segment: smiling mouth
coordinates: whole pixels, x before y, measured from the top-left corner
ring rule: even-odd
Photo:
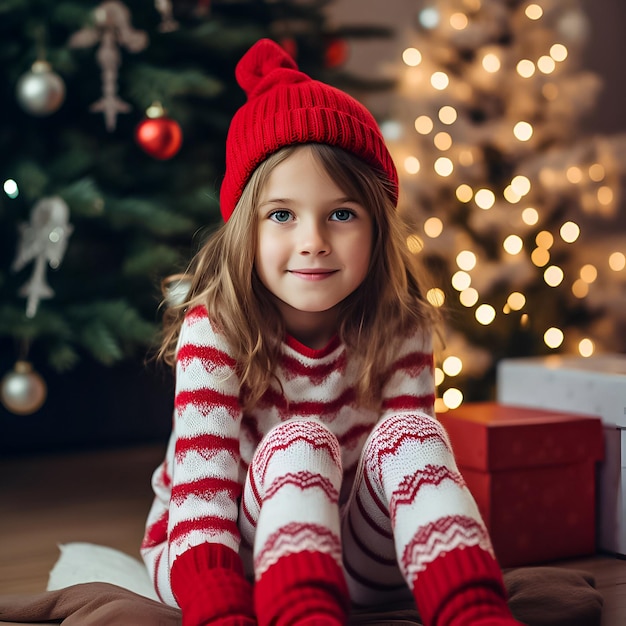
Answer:
[[[335,274],[339,270],[313,269],[297,269],[295,270],[288,270],[288,274],[289,273],[305,280],[315,281],[316,280],[322,280],[331,276]]]

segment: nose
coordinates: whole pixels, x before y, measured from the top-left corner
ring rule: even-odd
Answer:
[[[324,225],[314,221],[308,221],[301,224],[299,231],[299,240],[298,244],[300,253],[306,255],[327,255],[330,251],[330,244],[327,231]]]

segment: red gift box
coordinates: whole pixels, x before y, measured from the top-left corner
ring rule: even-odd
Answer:
[[[437,415],[448,432],[459,468],[490,532],[495,552],[502,568],[541,563],[564,558],[595,553],[596,529],[596,463],[603,459],[603,434],[601,418],[485,402],[463,404],[457,409]]]

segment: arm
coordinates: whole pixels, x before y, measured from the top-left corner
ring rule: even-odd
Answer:
[[[210,624],[253,624],[251,588],[244,577],[242,565],[238,552],[240,537],[237,525],[238,508],[237,501],[241,492],[239,480],[239,435],[242,413],[238,402],[239,384],[234,361],[223,338],[214,330],[203,307],[196,307],[188,312],[182,327],[177,352],[174,426],[176,437],[171,473],[172,481],[168,526],[168,548],[172,591],[183,612],[184,625]]]

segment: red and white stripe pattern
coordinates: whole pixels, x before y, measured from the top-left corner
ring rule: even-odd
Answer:
[[[162,600],[173,605],[188,583],[176,570],[206,578],[215,560],[207,556],[207,544],[245,555],[245,546],[254,547],[254,563],[245,563],[248,572],[254,570],[259,589],[270,589],[263,581],[283,580],[284,574],[295,562],[306,563],[306,553],[330,560],[320,571],[328,571],[329,563],[337,563],[333,586],[345,593],[340,566],[343,565],[353,601],[370,603],[414,590],[438,558],[470,548],[485,554],[495,578],[500,574],[491,552],[491,546],[477,509],[456,467],[444,428],[433,417],[434,392],[430,339],[419,334],[405,338],[383,389],[383,413],[362,409],[355,404],[356,365],[336,338],[323,350],[312,350],[289,338],[283,344],[276,380],[254,409],[244,416],[239,403],[240,385],[236,364],[223,337],[211,323],[203,306],[188,311],[178,341],[174,428],[163,464],[153,473],[155,495],[141,552]],[[179,555],[185,554],[185,568],[176,568],[171,578],[171,566]],[[441,589],[434,603],[450,591]]]

